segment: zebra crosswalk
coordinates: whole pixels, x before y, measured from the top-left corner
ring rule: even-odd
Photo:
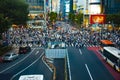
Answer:
[[[81,47],[100,47],[100,45],[88,44],[85,44],[82,46]],[[66,45],[66,47],[79,47],[79,46],[70,45]]]
[[[95,45],[91,44],[93,45],[88,44],[83,46],[86,47],[100,47],[100,45]]]

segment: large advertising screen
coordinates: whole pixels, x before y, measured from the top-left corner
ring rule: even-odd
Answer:
[[[101,2],[101,0],[90,0],[90,4],[91,3]]]
[[[90,15],[90,24],[97,24],[95,23],[100,24],[104,24],[105,22],[106,16],[103,14],[93,14],[95,15]]]
[[[100,14],[101,12],[101,5],[90,5],[90,14]]]

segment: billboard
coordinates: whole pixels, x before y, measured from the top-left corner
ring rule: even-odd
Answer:
[[[90,0],[90,3],[96,3],[97,1],[97,3],[102,1],[100,0]]]
[[[97,5],[93,4],[95,5],[90,5],[90,14],[100,14],[101,12],[101,5]]]
[[[93,14],[95,15],[90,15],[90,24],[97,24],[95,23],[100,24],[104,24],[105,22],[106,16],[103,14]]]

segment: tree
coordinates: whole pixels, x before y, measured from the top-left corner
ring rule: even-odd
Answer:
[[[28,9],[28,4],[26,4],[24,0],[0,0],[0,37],[1,35],[1,34],[10,28],[11,24],[15,24],[20,25],[21,24],[25,25],[27,20],[28,20],[28,12],[29,14]]]
[[[28,6],[25,2],[24,0],[0,0],[0,13],[3,13],[5,18],[6,17],[7,17],[11,19],[14,24],[19,24],[17,25],[21,24],[25,24],[27,20],[28,12],[29,14],[28,10]]]
[[[49,12],[50,21],[52,22],[57,20],[57,13],[53,12],[51,12],[50,14]]]
[[[81,25],[83,21],[83,14],[80,13],[75,16],[76,22],[78,25]]]
[[[6,16],[5,19],[3,14],[0,14],[0,40],[2,37],[2,33],[8,30],[10,27],[11,22],[10,19],[9,20]]]
[[[76,14],[70,13],[69,13],[68,17],[69,15],[69,20],[70,20],[72,24],[77,24],[79,26],[82,24],[83,20],[83,14],[81,13]]]
[[[25,25],[27,20],[28,20],[27,16],[28,17],[29,10],[28,12],[28,4],[26,4],[24,0],[0,0],[0,35],[4,32],[10,28],[11,24],[15,24],[20,25],[21,24]]]
[[[69,20],[72,22],[74,22],[75,18],[75,14],[71,13],[69,13],[68,17],[69,15]]]

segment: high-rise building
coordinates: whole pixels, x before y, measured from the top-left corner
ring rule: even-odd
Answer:
[[[60,0],[60,9],[59,14],[60,12],[60,18],[64,18],[65,14],[65,0]]]
[[[28,23],[27,21],[29,27],[36,28],[45,28],[46,26],[46,0],[26,0],[26,4],[27,2],[29,6],[29,15],[28,15],[30,19],[29,19]]]
[[[105,14],[110,14],[119,13],[120,11],[120,0],[102,0],[103,7],[104,13]]]
[[[68,13],[71,12],[71,2],[70,1],[72,0],[60,0],[60,11],[59,11],[61,18],[68,19]]]

